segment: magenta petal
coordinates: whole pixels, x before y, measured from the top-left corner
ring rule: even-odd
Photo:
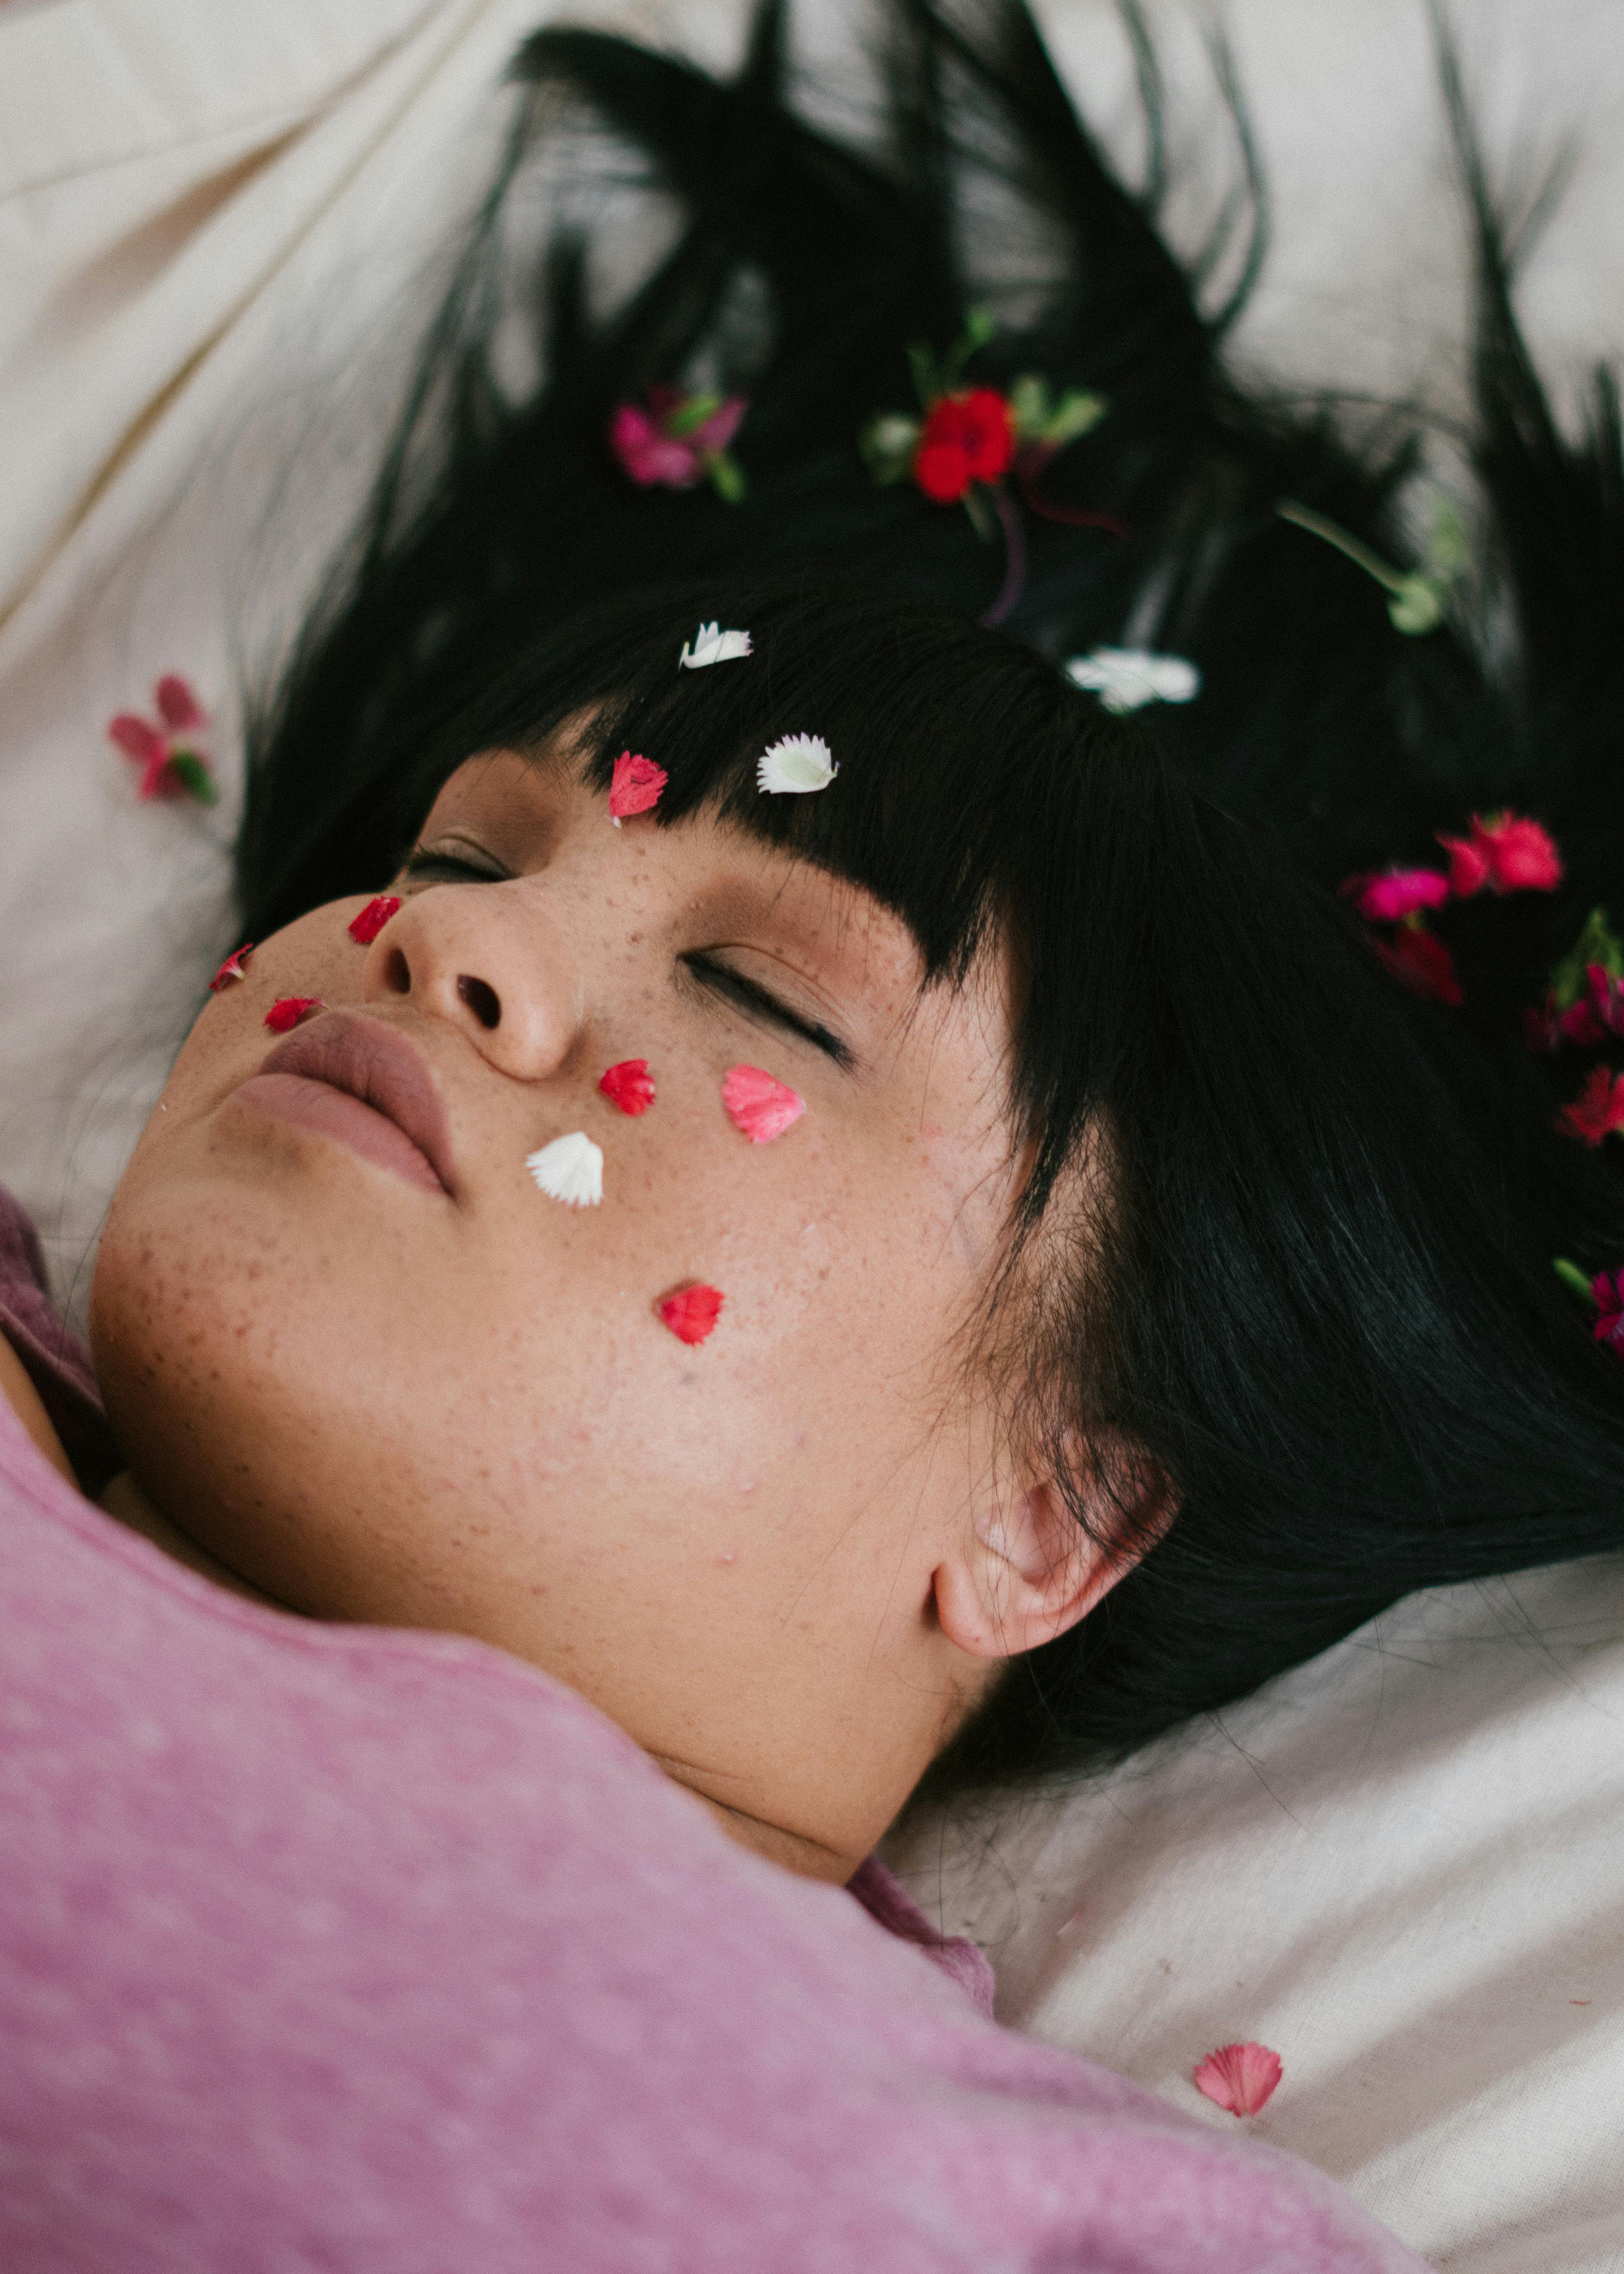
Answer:
[[[621,404],[614,410],[609,431],[610,448],[622,469],[634,482],[643,486],[692,487],[697,485],[702,474],[696,453],[689,442],[674,440],[662,434],[653,422],[634,404]]]
[[[154,689],[154,698],[161,718],[172,735],[200,729],[206,723],[205,714],[188,681],[181,675],[170,674],[159,678]]]
[[[129,757],[145,767],[162,766],[167,763],[169,747],[167,738],[148,721],[135,714],[121,713],[113,718],[107,729],[108,737]]]
[[[727,448],[742,420],[748,408],[747,399],[742,396],[733,396],[726,399],[719,408],[688,439],[697,451],[721,451]]]

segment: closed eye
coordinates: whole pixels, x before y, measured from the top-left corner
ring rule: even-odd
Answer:
[[[439,851],[416,847],[403,864],[402,874],[410,881],[434,883],[470,881],[483,882],[507,881],[509,873],[499,865],[442,850]]]
[[[853,1055],[849,1046],[828,1028],[795,1013],[769,991],[734,969],[700,954],[688,954],[680,960],[703,983],[755,1018],[777,1026],[812,1043],[840,1067],[850,1067]]]

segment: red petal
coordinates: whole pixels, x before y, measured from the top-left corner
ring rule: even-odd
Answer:
[[[1456,898],[1470,898],[1479,892],[1489,880],[1489,864],[1480,846],[1473,840],[1452,838],[1440,834],[1438,840],[1448,854],[1450,862],[1449,887]]]
[[[958,502],[963,498],[973,478],[966,452],[957,442],[924,441],[915,454],[913,471],[919,487],[935,501],[944,503]]]
[[[264,1024],[275,1034],[284,1034],[293,1029],[312,1013],[325,1006],[321,998],[277,998],[265,1016]]]
[[[161,717],[172,735],[200,728],[206,724],[206,716],[188,681],[178,674],[164,674],[155,684],[154,699]]]
[[[647,1059],[636,1058],[616,1063],[605,1070],[598,1085],[599,1091],[627,1115],[635,1118],[646,1111],[655,1100],[655,1086],[647,1074]]]
[[[1259,2043],[1230,2043],[1209,2054],[1194,2070],[1192,2082],[1204,2095],[1237,2117],[1253,2114],[1267,2103],[1280,2082],[1283,2066],[1278,2054]]]
[[[657,804],[668,778],[665,772],[643,756],[627,751],[615,760],[609,797],[610,817],[616,820],[650,809]]]
[[[119,713],[112,719],[107,728],[108,737],[131,759],[147,767],[161,766],[167,763],[169,753],[169,740],[150,722],[133,713]]]
[[[244,966],[253,952],[253,944],[250,942],[241,946],[222,962],[210,983],[209,990],[210,993],[217,993],[231,982],[243,979],[245,975]]]
[[[1624,1075],[1614,1077],[1605,1065],[1593,1067],[1577,1100],[1560,1110],[1556,1126],[1564,1133],[1576,1136],[1593,1148],[1600,1145],[1606,1135],[1624,1127]]]
[[[400,898],[393,895],[381,895],[373,898],[352,920],[347,928],[350,936],[360,945],[370,946],[402,904]]]
[[[741,1064],[730,1070],[722,1085],[723,1103],[731,1120],[755,1144],[768,1142],[787,1130],[805,1111],[804,1098],[760,1068]]]
[[[1436,936],[1426,930],[1400,928],[1391,942],[1372,940],[1374,950],[1391,972],[1415,993],[1455,1007],[1464,1001],[1449,949]]]
[[[1013,453],[1013,437],[1008,405],[1004,396],[993,388],[973,388],[961,404],[963,444],[973,478],[986,483],[997,479],[1010,466]]]
[[[695,1284],[677,1291],[661,1299],[657,1307],[661,1321],[684,1344],[695,1345],[704,1341],[712,1331],[725,1299],[720,1291],[706,1284]]]

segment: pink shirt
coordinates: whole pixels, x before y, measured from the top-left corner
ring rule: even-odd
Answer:
[[[253,1608],[180,1568],[64,1485],[0,1405],[0,2263],[11,2274],[1416,2274],[1417,2261],[1307,2165],[1178,2112],[1105,2069],[1001,2029],[989,2020],[986,1962],[969,1945],[944,1945],[877,1863],[842,1890],[795,1878],[738,1848],[613,1725],[560,1683],[489,1647],[446,1635],[317,1624]],[[42,1300],[31,1233],[0,1198],[0,1321],[51,1403],[82,1473],[109,1458],[88,1374]]]

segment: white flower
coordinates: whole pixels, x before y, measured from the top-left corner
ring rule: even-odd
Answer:
[[[692,648],[685,641],[679,661],[679,667],[695,669],[730,660],[748,657],[752,651],[751,635],[746,630],[733,629],[720,630],[716,621],[699,626]]]
[[[559,1137],[527,1157],[525,1163],[538,1187],[548,1195],[571,1207],[598,1206],[602,1201],[603,1152],[583,1131]]]
[[[1199,690],[1200,676],[1198,668],[1184,658],[1135,650],[1100,648],[1085,656],[1071,659],[1064,667],[1077,686],[1099,694],[1103,708],[1114,713],[1124,713],[1155,701],[1180,703],[1191,700]]]
[[[768,794],[802,794],[822,790],[828,786],[838,770],[825,742],[816,735],[798,734],[786,737],[771,746],[758,761],[757,773],[758,789]]]

